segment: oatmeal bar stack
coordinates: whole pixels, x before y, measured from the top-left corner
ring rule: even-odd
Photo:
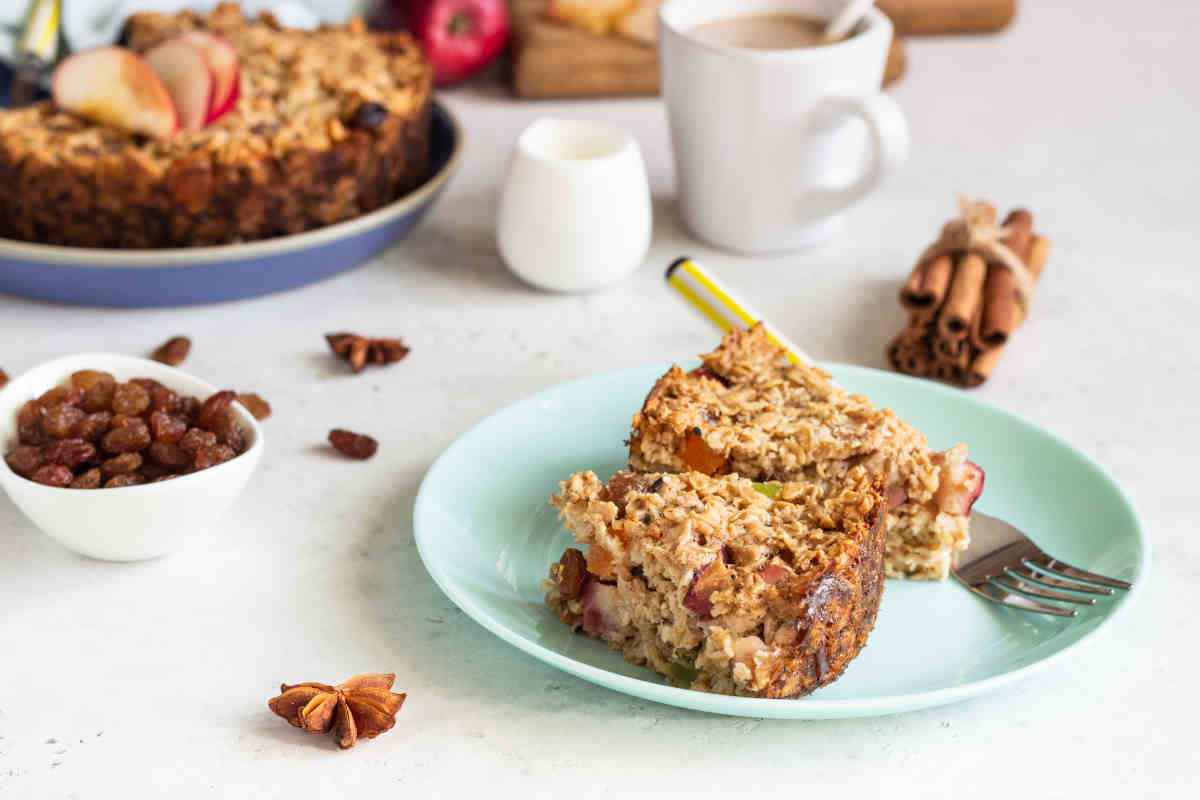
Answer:
[[[772,698],[800,697],[836,679],[865,644],[877,614],[883,583],[883,497],[878,480],[859,467],[846,470],[836,482],[758,486],[737,476],[710,477],[696,471],[677,474],[618,473],[604,486],[591,471],[570,476],[553,500],[569,530],[588,553],[569,548],[551,570],[547,601],[563,622],[607,642],[633,663],[649,666],[683,687],[711,692]]]
[[[761,326],[729,333],[715,351],[702,356],[702,367],[689,373],[675,366],[655,384],[633,421],[629,460],[634,469],[646,472],[694,470],[712,475],[735,474],[754,480],[811,481],[827,488],[843,479],[854,466],[862,466],[883,480],[888,503],[885,569],[889,576],[932,579],[946,578],[953,553],[967,546],[970,508],[982,489],[983,471],[966,459],[966,446],[959,445],[941,453],[930,450],[923,435],[887,409],[879,409],[863,396],[849,394],[833,384],[825,372],[807,365],[789,363],[785,351],[773,344]]]
[[[269,14],[247,19],[235,4],[223,3],[207,14],[139,12],[127,21],[124,38],[130,49],[143,54],[165,41],[194,30],[219,36],[233,47],[241,64],[238,101],[231,111],[199,130],[179,132],[169,138],[151,139],[69,114],[50,101],[0,112],[0,237],[50,244],[108,248],[156,248],[222,244],[270,238],[318,228],[375,210],[417,187],[428,176],[433,73],[413,39],[406,33],[370,33],[360,20],[310,31],[284,28]]]

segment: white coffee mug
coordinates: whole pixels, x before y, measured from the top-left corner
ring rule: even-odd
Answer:
[[[660,10],[660,56],[674,152],[680,209],[684,223],[698,238],[727,249],[749,253],[795,250],[815,244],[830,236],[839,214],[867,194],[907,159],[908,126],[897,103],[879,92],[893,31],[889,19],[873,9],[849,38],[834,44],[783,50],[741,49],[700,40],[690,31],[700,24],[752,14],[793,14],[830,20],[846,0],[668,0]]]
[[[540,288],[557,291],[588,291],[613,283],[641,267],[650,244],[652,228],[651,195],[641,151],[633,137],[618,128],[587,121],[544,118],[533,123],[519,136],[502,190],[497,225],[498,244],[502,257],[515,275]]]

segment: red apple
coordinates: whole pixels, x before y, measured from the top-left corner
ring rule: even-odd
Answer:
[[[240,66],[237,52],[229,42],[219,36],[203,31],[191,31],[184,34],[179,38],[200,50],[214,79],[214,86],[205,124],[215,121],[233,108],[240,93]]]
[[[201,129],[207,120],[212,98],[215,81],[204,55],[198,47],[180,38],[175,38],[158,45],[146,53],[145,59],[162,80],[173,100],[179,116],[179,123],[182,130],[193,131]]]
[[[171,94],[146,60],[129,50],[118,47],[103,47],[78,53],[67,58],[55,69],[52,80],[52,92],[55,103],[63,109],[99,123],[113,126],[129,132],[159,138],[170,137],[178,129],[178,118]]]
[[[408,8],[408,27],[417,39],[434,68],[436,84],[443,86],[459,82],[482,70],[500,54],[508,40],[510,32],[509,16],[505,0],[412,0]]]

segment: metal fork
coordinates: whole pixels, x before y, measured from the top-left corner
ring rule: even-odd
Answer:
[[[1023,611],[1065,617],[1075,617],[1077,609],[1057,604],[1094,605],[1099,597],[1114,595],[1115,590],[1127,591],[1133,587],[1131,583],[1074,567],[1045,553],[1029,537],[1007,522],[975,511],[970,522],[971,540],[967,549],[956,554],[952,567],[952,575],[973,593],[989,601]]]

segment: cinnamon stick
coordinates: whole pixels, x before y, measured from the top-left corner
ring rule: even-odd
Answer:
[[[960,256],[955,267],[953,278],[938,320],[938,335],[945,338],[963,339],[968,335],[971,322],[982,301],[983,287],[987,272],[987,265],[981,256],[971,251]]]
[[[982,316],[979,327],[978,339],[980,347],[996,347],[1004,345],[1022,321],[1023,311],[1017,289],[1017,281],[1011,271],[1002,265],[993,263],[989,265],[983,292]],[[1010,213],[1003,224],[1011,231],[1005,243],[1027,266],[1029,262],[1029,252],[1033,234],[1033,216],[1028,210],[1019,209]]]
[[[987,381],[994,370],[1004,351],[1005,347],[994,347],[978,354],[963,373],[962,382],[968,388],[975,388]]]
[[[906,309],[937,309],[941,304],[949,286],[954,264],[949,255],[943,255],[930,261],[919,263],[910,275],[900,294],[900,302]]]

